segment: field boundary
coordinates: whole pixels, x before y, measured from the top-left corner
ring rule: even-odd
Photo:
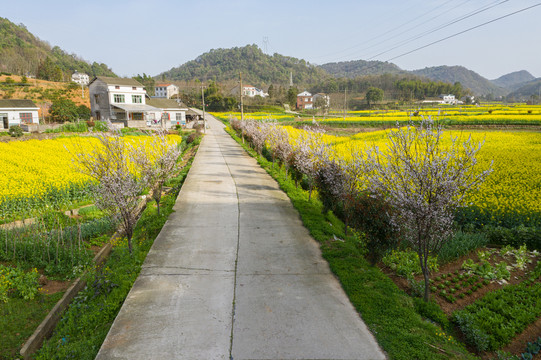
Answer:
[[[25,360],[27,359],[40,348],[45,340],[51,336],[64,311],[69,305],[73,299],[86,285],[84,277],[89,271],[85,271],[80,277],[76,279],[60,300],[57,303],[24,344],[20,351],[20,353]],[[107,259],[111,252],[113,247],[113,241],[122,236],[118,230],[92,259],[96,266],[100,266]],[[146,208],[148,202],[153,199],[150,197],[146,197],[137,211],[137,219]]]

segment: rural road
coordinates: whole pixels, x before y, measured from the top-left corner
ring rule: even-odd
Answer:
[[[224,131],[221,123],[207,115],[209,127],[172,213],[148,254],[140,274],[121,309],[95,359],[385,359],[385,356],[353,307],[320,253],[318,245],[309,235],[288,198],[275,181]]]

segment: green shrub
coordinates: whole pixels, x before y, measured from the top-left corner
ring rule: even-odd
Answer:
[[[18,125],[14,125],[9,128],[8,132],[11,137],[20,137],[23,135],[23,131],[21,127]]]
[[[39,274],[35,268],[30,271],[25,271],[20,268],[14,268],[5,266],[0,264],[0,301],[7,302],[9,296],[32,300],[37,295],[39,286],[38,282]]]
[[[106,122],[102,121],[96,121],[95,124],[94,129],[95,131],[104,132],[108,131],[108,127]]]
[[[484,233],[470,233],[458,231],[449,242],[444,243],[438,254],[438,259],[441,265],[449,262],[469,253],[471,251],[484,246],[489,242]]]
[[[522,225],[514,228],[494,227],[489,226],[485,227],[484,232],[490,244],[509,245],[515,247],[525,244],[529,250],[541,250],[541,228],[535,227],[526,227]]]

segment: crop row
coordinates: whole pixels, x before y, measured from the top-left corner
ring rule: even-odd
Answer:
[[[516,285],[510,285],[490,293],[474,303],[454,313],[453,318],[465,336],[468,342],[476,347],[479,351],[496,350],[508,344],[517,334],[521,332],[530,324],[538,319],[541,314],[541,284],[538,280],[541,263],[539,261],[536,270],[527,281]]]

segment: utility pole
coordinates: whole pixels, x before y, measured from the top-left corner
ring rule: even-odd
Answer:
[[[242,72],[239,73],[240,85],[240,103],[241,117],[241,121],[245,120],[244,119],[243,112],[243,93],[242,76]]]
[[[205,105],[203,85],[201,86],[202,100],[203,114],[204,130],[205,135],[206,133],[206,127],[205,110]]]
[[[344,93],[345,94],[344,97],[344,121],[346,120],[347,108],[347,88],[345,88]]]

